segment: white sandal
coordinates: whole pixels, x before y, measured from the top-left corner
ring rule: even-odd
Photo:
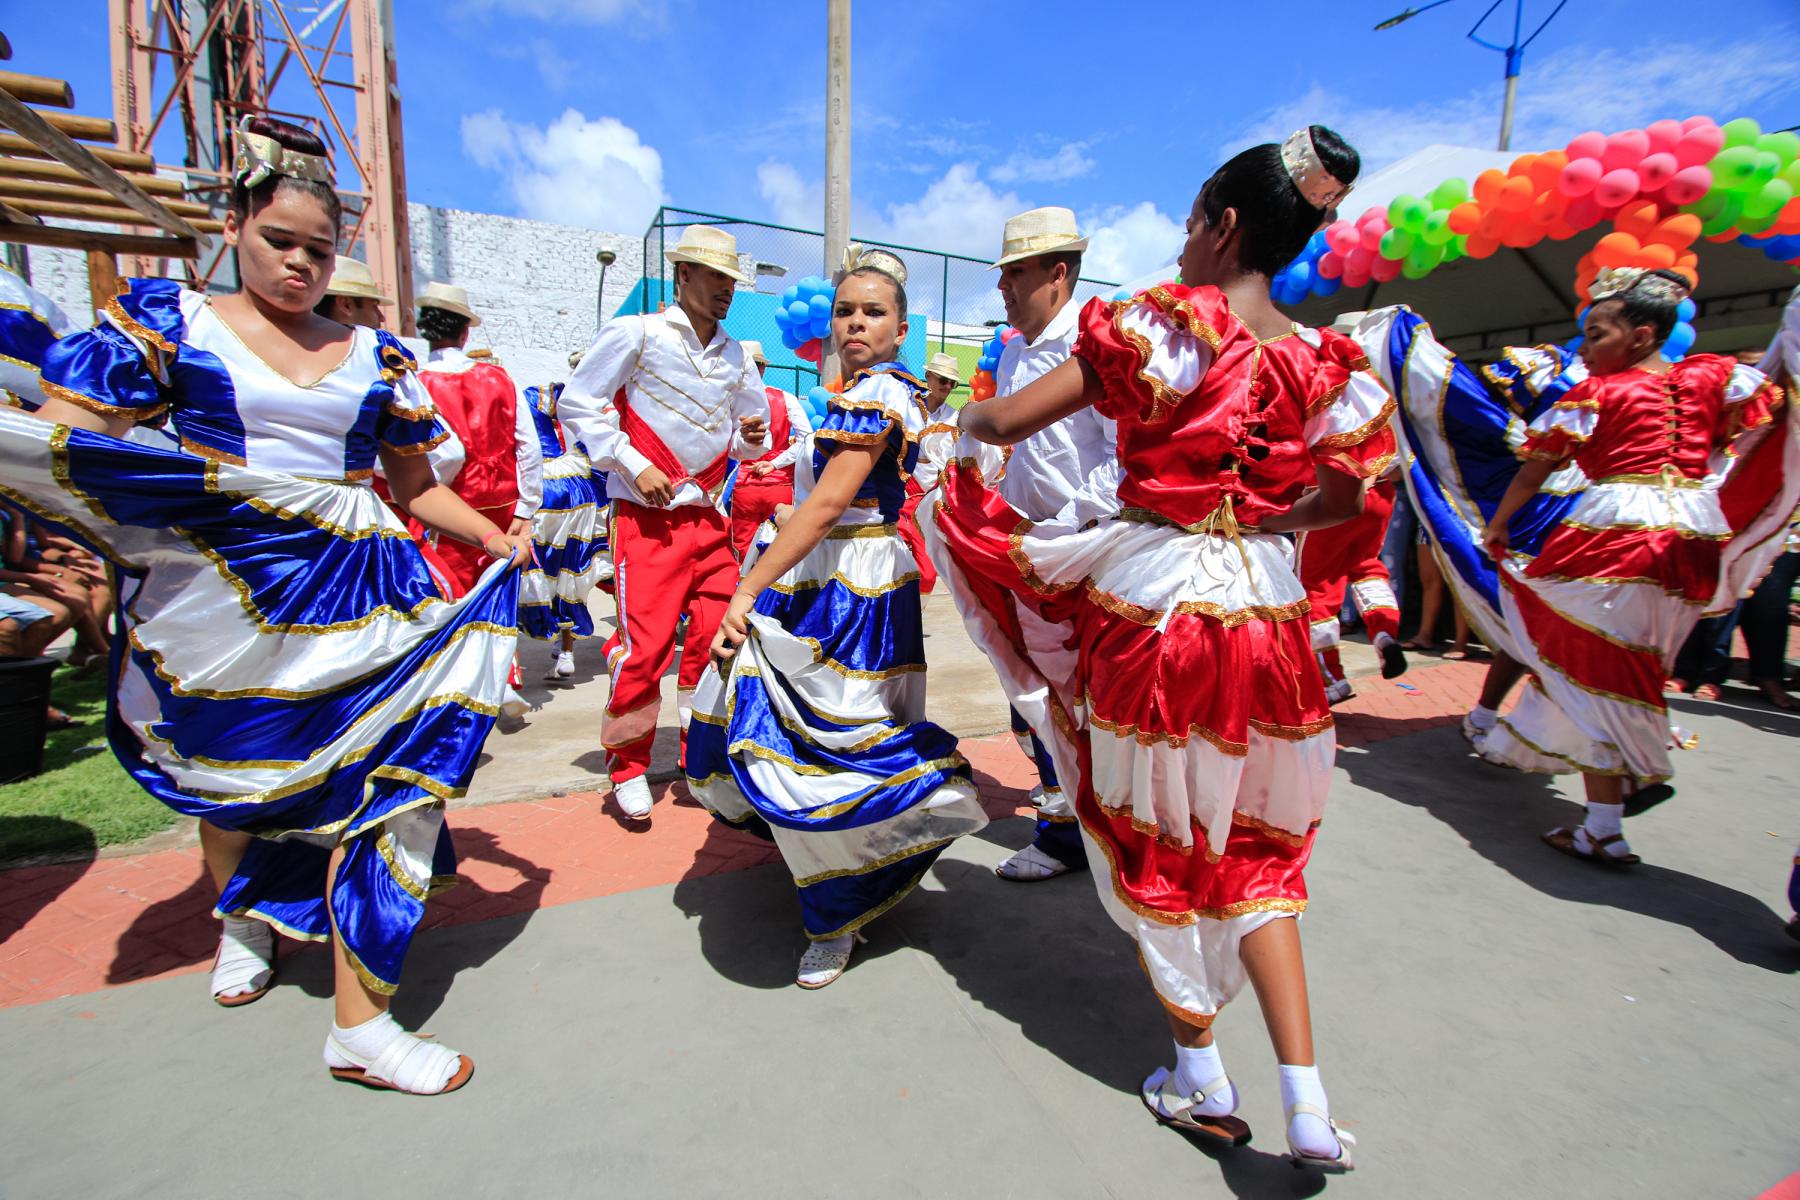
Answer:
[[[395,1022],[394,1035],[375,1059],[368,1060],[354,1053],[337,1038],[335,1030],[328,1035],[324,1051],[325,1062],[332,1077],[376,1089],[392,1090],[413,1095],[441,1095],[458,1090],[472,1078],[474,1063],[469,1057],[428,1039],[430,1035],[417,1035],[400,1029]]]
[[[1251,1131],[1247,1123],[1231,1114],[1215,1115],[1193,1112],[1199,1105],[1233,1087],[1229,1078],[1221,1076],[1190,1095],[1184,1095],[1175,1089],[1174,1073],[1166,1068],[1158,1068],[1140,1085],[1140,1099],[1159,1123],[1197,1135],[1224,1146],[1244,1145],[1251,1140]]]
[[[796,979],[797,986],[809,990],[818,990],[834,982],[842,975],[850,960],[855,942],[866,942],[866,938],[859,932],[836,938],[811,942],[799,962]]]
[[[996,875],[1005,880],[1017,882],[1036,882],[1050,879],[1069,872],[1072,868],[1031,843],[995,868]]]
[[[1355,1169],[1351,1149],[1356,1143],[1354,1136],[1340,1129],[1325,1110],[1303,1102],[1287,1107],[1284,1116],[1284,1130],[1289,1129],[1295,1115],[1308,1115],[1316,1117],[1325,1122],[1338,1142],[1338,1155],[1329,1159],[1303,1152],[1293,1145],[1291,1134],[1288,1134],[1289,1160],[1296,1167],[1311,1167],[1328,1174],[1345,1174]]]
[[[250,1004],[263,997],[272,985],[277,944],[273,928],[263,921],[247,918],[225,917],[210,984],[213,999],[219,1006],[230,1008]]]

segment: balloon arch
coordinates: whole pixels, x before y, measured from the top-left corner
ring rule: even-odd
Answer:
[[[1271,297],[1284,305],[1397,278],[1421,279],[1442,264],[1465,257],[1483,259],[1504,248],[1525,249],[1545,240],[1565,240],[1607,221],[1611,228],[1579,262],[1573,292],[1584,303],[1599,270],[1616,267],[1667,268],[1698,284],[1696,240],[1739,241],[1778,262],[1800,267],[1800,137],[1789,131],[1766,133],[1749,117],[1718,124],[1710,117],[1696,116],[1613,133],[1585,132],[1560,149],[1520,155],[1505,170],[1489,169],[1473,179],[1447,178],[1423,197],[1408,194],[1327,226],[1271,281]],[[1685,354],[1695,340],[1691,300],[1663,352],[1672,359]]]

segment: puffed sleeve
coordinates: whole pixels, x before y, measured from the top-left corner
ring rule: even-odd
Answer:
[[[417,376],[415,359],[399,340],[385,331],[377,330],[377,351],[380,367],[380,378],[371,389],[381,405],[376,421],[376,439],[381,449],[405,455],[426,453],[448,440],[450,431],[441,420],[429,394]]]
[[[1318,467],[1336,470],[1359,479],[1375,479],[1391,464],[1398,450],[1392,421],[1397,405],[1383,384],[1370,372],[1368,360],[1354,340],[1329,330],[1317,331],[1319,362],[1308,389],[1304,438]]]
[[[41,381],[45,397],[65,400],[106,417],[145,422],[162,417],[171,403],[170,371],[185,335],[184,289],[172,279],[132,279],[106,304],[95,327],[58,340],[46,350]]]
[[[1734,364],[1723,382],[1724,400],[1717,440],[1719,445],[1728,445],[1744,433],[1770,424],[1782,409],[1785,399],[1784,392],[1758,369],[1742,364]]]
[[[903,454],[908,443],[916,438],[918,429],[909,423],[909,411],[913,406],[910,392],[905,383],[885,373],[877,373],[865,377],[842,395],[834,395],[828,403],[826,416],[814,433],[814,444],[829,454],[842,445],[874,445],[886,442],[897,454]]]
[[[1592,438],[1597,424],[1600,406],[1600,380],[1590,377],[1571,387],[1563,397],[1544,410],[1527,428],[1525,438],[1515,452],[1520,459],[1562,463],[1568,461]]]
[[[1104,395],[1094,406],[1106,417],[1155,424],[1166,419],[1178,403],[1200,385],[1222,340],[1219,331],[1230,309],[1217,289],[1166,284],[1153,287],[1123,301],[1090,300],[1081,313],[1073,354],[1085,360],[1100,378]]]

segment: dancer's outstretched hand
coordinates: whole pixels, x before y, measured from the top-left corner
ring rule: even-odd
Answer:
[[[496,533],[484,540],[483,549],[494,558],[510,560],[510,565],[515,568],[537,563],[534,546],[529,533]]]
[[[747,617],[754,603],[754,597],[744,592],[737,592],[733,597],[722,619],[710,647],[710,658],[723,671],[725,666],[735,655],[738,649],[747,638],[749,630]]]
[[[1503,562],[1507,556],[1509,544],[1509,533],[1505,524],[1489,524],[1483,531],[1481,537],[1482,545],[1497,564]]]

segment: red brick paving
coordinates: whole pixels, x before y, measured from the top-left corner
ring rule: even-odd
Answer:
[[[451,821],[464,882],[431,902],[426,927],[465,924],[774,862],[778,855],[769,843],[716,822],[677,784],[666,784],[649,828],[627,827],[612,804],[594,792],[454,810]],[[0,1008],[206,969],[216,944],[217,926],[208,917],[213,894],[197,847],[88,862],[0,871]],[[1336,709],[1340,743],[1358,747],[1454,722],[1474,701],[1485,668],[1479,663],[1447,663],[1421,667],[1394,684],[1370,676],[1356,680],[1358,695]],[[1008,735],[963,740],[992,816],[1020,813],[1032,779],[1027,761]]]

